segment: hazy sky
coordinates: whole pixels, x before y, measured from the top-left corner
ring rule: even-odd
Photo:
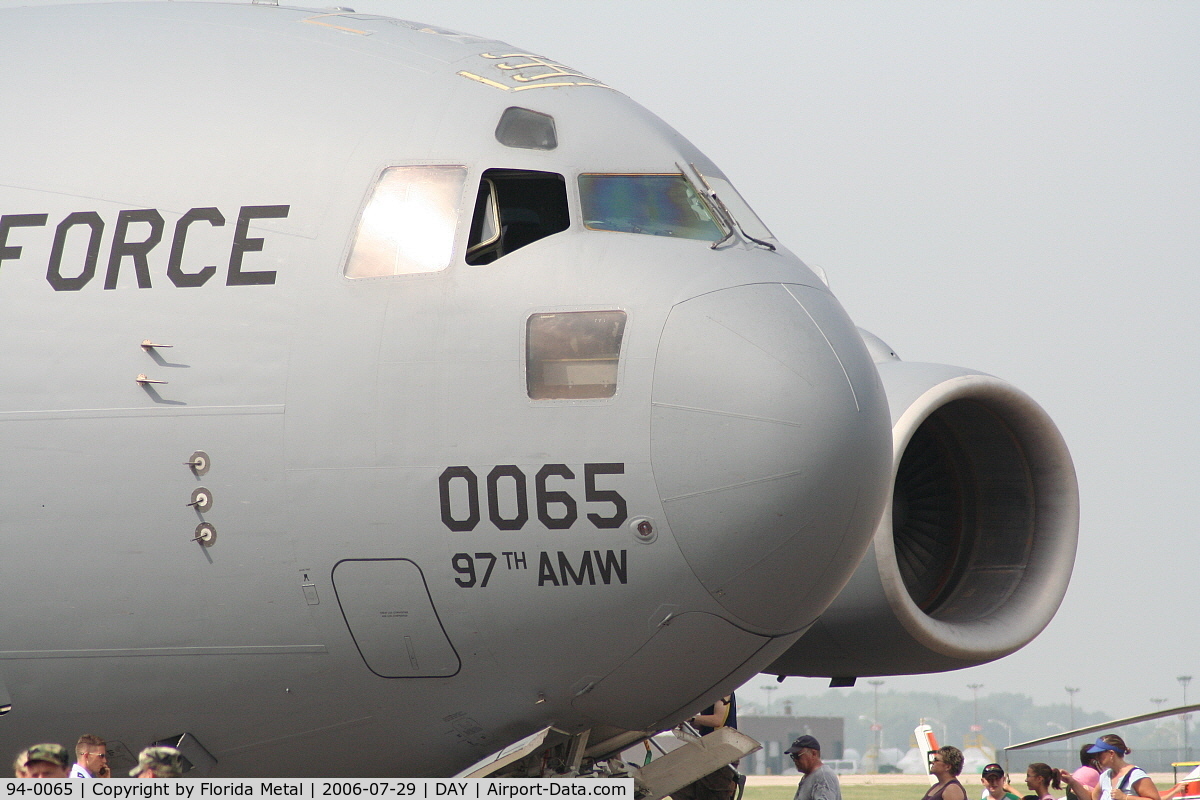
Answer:
[[[1037,702],[1067,702],[1065,686],[1079,686],[1078,705],[1122,716],[1151,709],[1150,697],[1182,698],[1176,675],[1200,673],[1200,541],[1192,527],[1200,438],[1195,423],[1199,394],[1200,324],[1200,2],[946,2],[569,0],[565,2],[473,0],[338,0],[361,11],[385,13],[493,37],[567,63],[626,93],[676,127],[721,166],[780,239],[801,257],[826,269],[833,289],[856,322],[886,340],[903,359],[970,366],[1005,378],[1034,396],[1057,421],[1074,455],[1083,498],[1080,548],[1072,583],[1059,614],[1039,639],[1014,656],[986,666],[948,674],[888,679],[884,688],[945,691],[969,697],[966,685],[1032,694]],[[778,695],[822,691],[825,681],[791,678]],[[765,678],[750,682],[743,697],[757,696]]]

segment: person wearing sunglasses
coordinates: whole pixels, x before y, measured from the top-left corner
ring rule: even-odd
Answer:
[[[1100,771],[1099,782],[1090,791],[1070,774],[1064,770],[1057,771],[1060,778],[1077,797],[1093,800],[1136,800],[1141,797],[1147,800],[1162,800],[1157,787],[1144,770],[1125,761],[1124,756],[1132,753],[1120,737],[1113,733],[1099,738],[1086,752],[1094,758],[1094,767]]]
[[[931,754],[929,772],[938,780],[925,794],[922,800],[966,800],[966,791],[957,778],[964,766],[964,757],[960,749],[953,746],[944,746]]]
[[[803,776],[794,795],[794,800],[841,800],[840,782],[834,770],[822,762],[819,742],[812,735],[802,735],[794,740],[785,753],[791,757],[796,768]]]

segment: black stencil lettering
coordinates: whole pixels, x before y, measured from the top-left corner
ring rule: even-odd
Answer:
[[[492,522],[499,530],[520,530],[528,520],[528,504],[526,488],[526,479],[522,471],[515,465],[498,465],[487,475],[487,487],[489,515]],[[511,519],[504,519],[500,514],[498,484],[500,477],[509,477],[513,480],[516,503],[516,516]]]
[[[597,490],[594,477],[598,474],[610,474],[619,475],[624,474],[624,463],[590,463],[584,465],[585,499],[589,502],[606,502],[614,505],[614,513],[607,518],[594,513],[588,513],[587,518],[596,527],[602,529],[611,529],[620,527],[628,517],[626,501],[616,490]]]
[[[93,278],[95,274],[104,226],[104,222],[97,212],[74,212],[66,217],[57,227],[47,271],[47,280],[56,291],[79,291]],[[61,274],[61,263],[67,236],[71,228],[86,224],[90,229],[90,238],[82,271],[76,277],[68,278]]]
[[[559,586],[560,584],[553,565],[545,551],[541,551],[539,558],[539,569],[538,586],[542,586],[550,583],[555,586]]]
[[[156,209],[120,210],[114,231],[104,288],[107,290],[116,289],[120,264],[123,258],[132,257],[139,288],[151,288],[151,283],[147,255],[161,240],[164,225],[162,217]],[[142,242],[128,242],[125,238],[131,223],[145,223],[150,225],[150,233]]]
[[[585,576],[589,585],[596,585],[595,576],[593,570],[591,551],[584,551],[578,573],[572,568],[566,552],[558,551],[558,559],[562,583],[565,587],[569,581],[577,585],[583,585]]]
[[[4,260],[14,260],[19,258],[22,252],[22,248],[18,246],[9,246],[6,241],[10,230],[15,227],[38,227],[45,226],[48,218],[47,214],[22,214],[20,215],[8,215],[0,216],[0,263]]]
[[[245,206],[241,208],[235,231],[226,285],[271,285],[275,283],[276,271],[255,271],[243,272],[242,267],[244,253],[262,251],[264,240],[260,238],[247,236],[251,219],[287,218],[290,209],[288,205],[274,206]]]
[[[475,553],[475,558],[479,560],[487,560],[488,562],[484,575],[480,584],[480,588],[487,587],[490,577],[498,559],[493,553]]]
[[[537,473],[535,481],[538,518],[548,529],[557,530],[569,529],[578,518],[576,502],[567,492],[548,490],[547,479],[553,475],[574,480],[575,474],[565,464],[546,464]],[[561,517],[552,517],[548,508],[552,503],[564,506],[565,512]]]
[[[478,484],[477,475],[468,467],[460,466],[446,468],[439,478],[439,488],[442,522],[452,531],[472,531],[476,526],[480,519]],[[468,517],[462,520],[454,518],[450,500],[450,483],[455,477],[467,481],[468,503]]]
[[[606,585],[610,584],[611,579],[614,575],[621,584],[627,584],[627,573],[626,550],[619,551],[619,562],[615,551],[609,550],[602,555],[600,551],[595,551],[596,565],[601,577],[602,582]]]
[[[456,584],[463,588],[471,588],[476,584],[477,578],[473,560],[469,554],[463,553],[456,553],[452,558],[452,568],[465,578],[455,578]]]
[[[223,227],[227,221],[216,207],[192,208],[176,223],[168,264],[167,275],[176,287],[196,287],[204,285],[216,271],[216,266],[205,266],[196,273],[184,273],[181,267],[188,229],[193,222],[206,221],[214,227]]]

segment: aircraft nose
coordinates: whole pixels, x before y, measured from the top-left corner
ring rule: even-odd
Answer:
[[[677,303],[667,318],[657,355],[653,391],[651,462],[667,520],[678,546],[699,581],[723,607],[743,623],[771,634],[790,632],[811,623],[843,587],[869,543],[885,500],[890,473],[891,441],[887,404],[877,373],[860,336],[836,300],[828,292],[801,285],[773,283],[736,286]]]

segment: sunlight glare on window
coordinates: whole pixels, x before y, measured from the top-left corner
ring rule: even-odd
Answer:
[[[446,268],[451,261],[466,169],[460,166],[414,166],[390,168],[384,171],[362,213],[355,242],[345,269],[346,276],[351,278],[380,277],[438,271]]]

